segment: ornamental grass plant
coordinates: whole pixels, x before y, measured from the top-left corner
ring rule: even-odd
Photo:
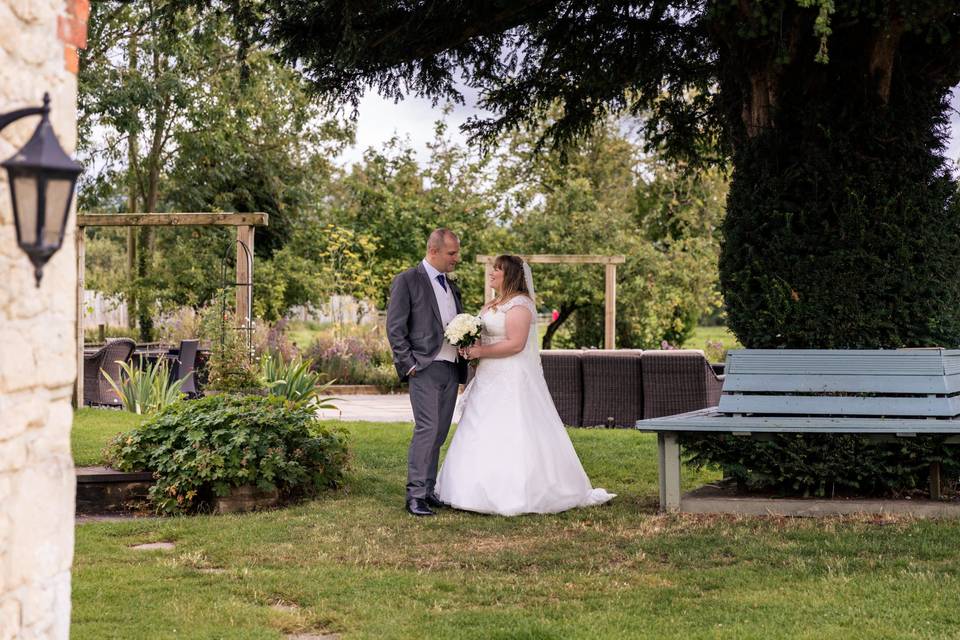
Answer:
[[[332,402],[336,398],[322,397],[328,390],[333,381],[322,383],[323,375],[311,370],[312,362],[308,360],[304,361],[298,358],[287,363],[279,352],[262,355],[260,362],[260,374],[269,394],[306,405],[312,405],[314,409],[336,409]]]
[[[171,380],[167,363],[164,359],[159,359],[142,369],[127,362],[118,362],[121,372],[118,380],[114,380],[106,371],[101,369],[102,374],[118,396],[124,410],[138,414],[154,413],[178,401],[185,395],[181,390],[189,375],[179,380]]]

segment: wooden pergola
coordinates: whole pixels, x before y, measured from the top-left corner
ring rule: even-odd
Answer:
[[[519,255],[524,260],[530,264],[605,264],[605,303],[604,326],[604,349],[615,349],[616,286],[616,265],[625,263],[625,256],[575,255]],[[493,292],[486,284],[489,278],[496,256],[488,255],[477,255],[476,262],[485,264],[484,275],[484,299],[486,303],[493,299]]]
[[[85,228],[89,226],[138,227],[147,226],[175,227],[180,226],[233,226],[237,228],[236,245],[236,298],[237,318],[242,327],[251,327],[254,236],[256,226],[267,226],[269,221],[268,213],[190,213],[78,214],[76,239],[77,257],[77,310],[76,327],[77,359],[76,406],[82,408],[84,395],[84,301],[85,279]]]

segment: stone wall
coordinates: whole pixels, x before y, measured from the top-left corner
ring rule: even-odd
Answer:
[[[40,289],[35,287],[30,261],[17,246],[9,190],[5,172],[0,177],[0,640],[15,638],[68,638],[70,617],[70,572],[73,550],[75,476],[70,452],[71,398],[76,371],[75,340],[76,289],[74,218],[72,214],[63,247],[48,263]],[[41,104],[43,92],[51,93],[52,125],[64,148],[72,154],[76,145],[77,48],[85,46],[88,0],[0,0],[0,112]],[[0,135],[0,160],[8,158],[28,140],[39,120],[33,116],[8,127]]]

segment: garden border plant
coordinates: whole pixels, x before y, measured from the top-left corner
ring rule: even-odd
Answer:
[[[345,432],[325,426],[317,420],[314,407],[308,402],[295,402],[275,396],[237,396],[224,394],[193,401],[176,403],[135,429],[116,435],[107,447],[106,457],[112,467],[122,471],[151,471],[157,479],[148,496],[158,512],[168,514],[208,510],[215,498],[228,495],[232,488],[250,485],[264,491],[278,490],[281,498],[287,500],[315,495],[322,490],[341,486],[349,457]]]

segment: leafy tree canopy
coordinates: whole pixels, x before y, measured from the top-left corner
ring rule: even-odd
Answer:
[[[480,90],[482,105],[498,114],[493,119],[476,119],[467,127],[477,138],[490,141],[508,129],[538,121],[558,103],[563,113],[545,133],[547,139],[562,143],[591,131],[593,125],[612,112],[625,112],[644,118],[645,140],[683,158],[708,161],[724,159],[739,141],[769,123],[780,94],[778,78],[796,62],[820,65],[808,80],[813,92],[829,79],[828,60],[833,43],[854,37],[862,59],[858,61],[866,79],[876,78],[878,94],[889,93],[893,58],[903,46],[920,51],[928,63],[921,71],[925,81],[948,89],[960,80],[960,9],[953,0],[780,0],[776,2],[701,0],[476,0],[430,0],[415,3],[350,0],[265,0],[260,4],[268,19],[260,35],[279,46],[282,55],[297,65],[324,95],[356,105],[367,86],[397,99],[414,92],[437,100],[462,100],[458,80]]]
[[[535,152],[536,142],[548,124],[510,136],[500,158],[499,189],[505,196],[505,213],[511,221],[504,249],[521,253],[627,255],[627,261],[617,269],[617,345],[624,347],[655,347],[663,340],[681,344],[700,319],[718,307],[717,261],[725,184],[715,173],[686,174],[672,169],[655,156],[642,155],[640,144],[627,133],[623,122],[611,119],[599,125],[589,140],[568,149],[563,159],[558,151]],[[604,270],[596,265],[535,265],[539,306],[559,311],[559,317],[547,328],[542,347],[551,348],[555,331],[573,318],[572,346],[603,346]]]

